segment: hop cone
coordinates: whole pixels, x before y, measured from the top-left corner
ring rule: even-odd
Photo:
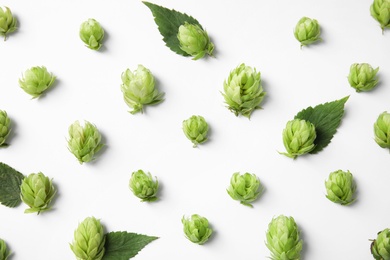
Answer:
[[[193,143],[193,147],[197,147],[198,144],[204,143],[207,139],[209,127],[208,124],[202,116],[197,116],[193,115],[188,119],[183,121],[182,125],[183,131],[187,138]]]
[[[146,173],[142,170],[138,170],[138,171],[132,173],[132,175],[129,182],[129,186],[134,195],[141,199],[142,202],[149,201],[149,202],[157,200],[157,194],[159,186],[158,179],[154,180],[151,174],[150,173]]]
[[[254,69],[244,64],[242,64],[230,72],[228,79],[224,81],[224,93],[222,93],[229,110],[237,116],[241,114],[246,117],[250,118],[252,112],[256,109],[261,108],[260,105],[266,93],[264,92],[262,87],[261,82],[260,72],[258,72]]]
[[[8,34],[15,31],[17,28],[17,21],[15,17],[12,14],[11,10],[7,7],[0,7],[0,35],[3,36],[4,36],[4,41],[6,40],[7,34]]]
[[[37,66],[29,69],[25,71],[23,77],[19,80],[19,84],[20,86],[23,90],[34,98],[37,98],[41,96],[43,92],[50,88],[53,84],[56,78],[55,76],[47,71],[46,67],[42,66],[41,67]]]
[[[209,226],[209,224],[208,220],[204,217],[200,216],[196,214],[194,214],[189,218],[187,218],[183,217],[182,219],[183,229],[186,237],[192,242],[201,245],[207,242],[213,231],[212,230]]]
[[[283,142],[286,149],[287,153],[281,153],[291,158],[295,158],[300,155],[308,153],[313,150],[315,146],[314,142],[316,138],[315,126],[311,123],[307,121],[298,119],[295,119],[287,122],[285,129],[283,131]]]
[[[56,190],[51,181],[47,176],[40,172],[36,174],[35,173],[31,174],[25,178],[24,178],[20,187],[21,191],[21,200],[31,208],[25,210],[25,213],[33,213],[37,212],[38,213],[46,211],[51,209],[49,205],[53,198],[56,192]]]
[[[0,110],[0,146],[6,145],[6,143],[5,142],[10,133],[11,129],[11,121],[6,112],[7,111]]]
[[[293,217],[288,217],[281,215],[271,221],[268,226],[268,230],[266,234],[266,245],[271,252],[271,260],[300,260],[300,254],[302,247],[303,242],[300,238],[300,233]]]
[[[181,49],[188,54],[194,57],[193,60],[201,59],[205,54],[212,55],[214,49],[214,45],[210,40],[207,32],[202,29],[199,25],[194,24],[190,24],[186,22],[185,24],[180,26],[178,30],[178,34],[177,37],[179,41]]]
[[[361,64],[356,63],[351,65],[348,80],[351,86],[351,87],[355,88],[357,92],[366,91],[368,91],[372,89],[376,86],[378,82],[377,73],[379,71],[379,67],[375,69],[372,68],[370,64],[365,63],[361,63]]]
[[[385,28],[390,28],[390,0],[374,0],[370,8],[370,12],[372,17],[379,22],[381,28],[383,33]]]
[[[7,260],[10,254],[10,253],[4,240],[2,239],[0,239],[0,260]]]
[[[382,231],[378,233],[377,238],[372,242],[371,247],[371,252],[373,256],[376,260],[390,260],[390,229],[387,228]]]
[[[70,244],[70,247],[73,252],[78,260],[100,260],[103,258],[105,250],[104,246],[105,242],[105,237],[103,227],[100,222],[100,221],[93,217],[87,217],[84,221],[80,223],[74,233],[74,239],[72,244]]]
[[[294,33],[295,38],[301,43],[301,47],[304,46],[308,45],[321,40],[320,35],[321,33],[319,24],[317,20],[308,18],[309,17],[302,17],[298,22],[295,28]]]
[[[333,202],[338,203],[342,205],[349,205],[355,201],[354,194],[355,194],[356,186],[353,179],[353,175],[349,171],[345,172],[340,170],[330,173],[328,180],[325,183],[327,193],[326,197]]]
[[[133,114],[140,112],[143,112],[143,106],[157,104],[163,101],[164,93],[160,93],[155,87],[155,81],[154,77],[150,71],[142,65],[138,65],[137,71],[133,72],[128,69],[122,73],[122,82],[121,89],[123,93],[125,102],[129,107],[133,109],[130,113]]]
[[[390,148],[390,113],[386,112],[381,113],[374,124],[374,128],[375,140],[378,145],[383,148]]]
[[[75,157],[79,160],[80,164],[85,162],[89,162],[95,159],[94,157],[97,152],[104,146],[101,142],[101,135],[95,125],[94,125],[87,121],[84,122],[84,127],[80,125],[79,121],[75,121],[69,128],[69,132],[68,147],[69,151],[74,154]]]
[[[230,180],[230,185],[227,190],[228,194],[235,200],[241,201],[241,204],[251,207],[254,207],[250,203],[256,200],[259,196],[261,192],[262,188],[260,181],[255,174],[246,173],[241,176],[238,172],[233,174]]]
[[[104,31],[99,23],[94,19],[91,18],[81,24],[79,34],[81,40],[85,43],[87,47],[93,50],[99,50],[102,45],[101,43],[104,37]]]

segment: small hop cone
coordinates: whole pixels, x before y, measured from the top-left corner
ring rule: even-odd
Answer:
[[[390,28],[390,0],[374,0],[370,8],[370,12],[372,17],[379,22],[383,34],[385,28]]]
[[[2,146],[6,146],[7,144],[5,143],[11,131],[11,121],[6,112],[7,111],[0,110],[0,147]]]
[[[87,47],[93,50],[98,50],[100,49],[102,45],[102,41],[104,37],[104,31],[100,24],[94,19],[91,18],[81,24],[79,34],[81,40],[85,43]]]
[[[138,170],[138,171],[132,173],[132,175],[130,179],[129,184],[130,189],[136,197],[140,198],[142,202],[146,201],[151,202],[157,200],[157,194],[159,186],[158,180],[156,178],[155,181],[150,173],[146,173],[142,170]]]
[[[373,89],[378,83],[377,71],[378,72],[379,71],[379,67],[375,69],[372,68],[370,64],[364,63],[355,63],[351,65],[350,70],[348,77],[349,84],[357,91],[355,92],[369,91]]]
[[[228,194],[230,195],[232,199],[239,201],[246,206],[253,207],[251,203],[257,199],[261,193],[262,189],[262,185],[261,185],[260,181],[255,174],[246,173],[242,175],[238,172],[233,174],[230,181],[230,185],[227,190]]]
[[[38,98],[47,90],[52,87],[53,84],[57,78],[47,71],[46,67],[42,66],[35,66],[25,71],[22,78],[19,81],[19,86],[28,94],[32,96],[32,98]]]
[[[197,145],[206,142],[208,138],[208,134],[209,128],[208,124],[204,118],[205,117],[193,115],[188,119],[183,121],[182,125],[183,131],[186,137],[193,143],[193,147],[197,147]]]
[[[355,201],[354,197],[356,189],[356,185],[353,179],[353,175],[349,171],[345,172],[340,170],[330,173],[328,180],[326,180],[325,184],[327,193],[326,197],[331,201],[343,205],[349,205]]]
[[[374,125],[375,142],[381,147],[384,148],[389,148],[390,150],[390,113],[389,113],[385,111],[379,115]]]
[[[17,28],[17,21],[15,17],[13,15],[11,11],[8,7],[0,7],[0,35],[4,37],[4,42],[6,39],[8,34],[14,32]]]
[[[188,240],[189,240],[194,243],[201,245],[207,242],[213,231],[209,226],[209,222],[206,218],[196,214],[194,214],[190,217],[185,219],[184,215],[182,219],[183,229],[184,233]]]
[[[10,254],[10,251],[9,251],[5,242],[3,239],[0,239],[0,260],[7,260]]]
[[[295,28],[294,33],[295,38],[301,43],[301,47],[304,46],[314,43],[321,40],[320,35],[321,33],[319,24],[317,20],[306,17],[302,17],[298,22]]]
[[[372,242],[371,247],[371,252],[375,260],[390,260],[390,229],[386,228],[378,233],[377,238]]]

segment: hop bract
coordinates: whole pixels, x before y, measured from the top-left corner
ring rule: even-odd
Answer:
[[[390,150],[390,113],[386,112],[381,113],[374,124],[374,128],[375,140],[378,145],[383,148],[389,148]]]
[[[376,260],[390,260],[390,229],[387,228],[378,233],[377,238],[372,242],[371,247],[371,252],[373,256]]]
[[[105,145],[101,143],[102,137],[96,126],[86,120],[83,127],[80,125],[79,121],[75,121],[69,128],[68,150],[73,153],[80,163],[81,164],[85,162],[89,162],[95,159],[95,154]]]
[[[48,72],[46,68],[47,67],[41,66],[42,67],[36,66],[25,71],[23,77],[19,80],[19,84],[22,89],[27,93],[31,95],[33,98],[37,98],[41,96],[41,94],[52,86],[56,78],[53,74]]]
[[[197,116],[193,115],[188,119],[183,121],[182,125],[183,131],[187,138],[193,143],[193,147],[197,147],[198,144],[204,143],[207,139],[209,127],[208,124],[205,119],[201,116]]]
[[[11,131],[11,121],[6,112],[7,111],[1,110],[0,111],[0,146],[2,146],[6,145],[6,140],[9,135]]]
[[[364,63],[353,63],[350,68],[350,72],[348,78],[349,83],[351,87],[355,88],[357,92],[366,91],[368,91],[372,89],[376,86],[378,82],[377,73],[379,71],[379,67],[375,69],[372,68],[370,64]]]
[[[178,34],[177,37],[180,43],[180,48],[185,52],[190,55],[194,57],[193,60],[201,59],[205,54],[212,55],[214,48],[214,44],[210,40],[207,32],[202,29],[199,25],[195,24],[190,24],[186,22],[185,24],[180,26],[178,30]]]
[[[301,47],[304,46],[308,45],[321,40],[320,35],[321,33],[319,24],[317,20],[308,18],[309,17],[302,17],[298,22],[295,28],[294,33],[295,38],[301,43]]]
[[[10,253],[4,240],[2,239],[0,239],[0,259],[3,260],[7,260],[10,254]]]
[[[94,19],[91,18],[81,24],[80,28],[79,35],[81,39],[86,45],[89,48],[93,50],[99,50],[102,45],[102,41],[104,37],[104,31],[100,24]]]
[[[228,79],[224,81],[224,93],[222,93],[229,110],[237,116],[240,114],[246,117],[250,118],[252,112],[256,109],[261,108],[260,105],[266,93],[263,90],[261,83],[261,79],[260,72],[258,72],[253,68],[242,64],[230,72]]]
[[[137,71],[133,72],[128,69],[122,73],[122,82],[121,89],[123,93],[125,102],[129,107],[133,109],[130,113],[134,114],[141,112],[142,114],[144,105],[150,105],[157,104],[163,101],[164,93],[160,93],[155,87],[155,81],[154,77],[150,71],[142,65],[138,65]]]
[[[338,203],[342,205],[349,205],[355,201],[354,197],[356,189],[356,185],[353,179],[353,175],[348,171],[347,172],[340,170],[331,173],[325,183],[327,193],[326,197],[333,202]]]
[[[142,202],[149,201],[149,202],[157,200],[157,194],[159,186],[158,180],[153,178],[151,174],[149,172],[147,173],[141,170],[132,173],[132,175],[129,182],[129,186],[134,195],[141,199]]]
[[[4,37],[4,41],[6,40],[7,34],[8,34],[15,31],[17,28],[17,21],[15,17],[12,14],[11,10],[7,7],[0,7],[0,35]]]
[[[238,172],[233,174],[230,180],[230,185],[227,190],[228,194],[235,200],[241,201],[241,204],[251,207],[254,207],[250,203],[256,200],[259,196],[261,192],[262,188],[260,181],[255,174],[246,173],[242,175]]]
[[[314,125],[308,121],[299,119],[295,119],[287,122],[285,129],[283,131],[283,143],[286,149],[287,153],[281,153],[287,156],[294,159],[298,156],[311,152],[315,147],[314,142],[316,138],[316,133]]]
[[[56,192],[56,190],[52,183],[51,179],[50,179],[42,173],[41,172],[37,173],[33,173],[24,178],[20,187],[21,191],[21,200],[31,208],[25,210],[25,213],[33,213],[37,212],[38,213],[46,211],[51,209],[49,205],[53,198]]]
[[[383,32],[385,28],[390,28],[390,0],[374,0],[370,8],[371,15],[374,19],[378,21]]]
[[[77,229],[74,232],[74,239],[72,244],[70,244],[70,247],[73,252],[78,260],[100,260],[103,258],[105,251],[104,245],[105,241],[104,229],[99,220],[93,217],[87,217],[84,221],[79,224]]]
[[[303,242],[300,237],[300,232],[296,223],[293,217],[288,217],[281,215],[271,221],[268,226],[268,230],[266,234],[266,244],[267,248],[271,251],[271,260],[299,260]]]
[[[183,229],[186,237],[192,242],[201,245],[205,243],[209,238],[213,232],[213,230],[209,227],[209,223],[207,219],[206,218],[196,214],[194,214],[189,218],[185,218],[184,215],[182,219]]]

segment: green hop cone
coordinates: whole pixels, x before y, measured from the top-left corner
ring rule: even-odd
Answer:
[[[185,21],[185,24],[180,26],[178,30],[178,34],[177,37],[180,43],[180,48],[185,52],[190,55],[194,57],[193,60],[197,60],[204,57],[206,53],[211,56],[213,52],[214,48],[214,44],[210,40],[207,32],[202,29],[199,25],[195,24],[190,24]]]
[[[331,173],[325,183],[327,193],[326,197],[334,203],[338,203],[342,205],[349,205],[355,201],[354,197],[356,189],[356,185],[353,179],[353,175],[349,171],[345,172],[341,170],[336,171]]]
[[[77,229],[74,232],[74,239],[72,244],[70,244],[70,247],[73,252],[78,260],[100,260],[103,258],[105,251],[104,244],[105,246],[105,237],[103,227],[98,219],[92,217],[88,217],[79,224]]]
[[[4,240],[2,239],[0,239],[0,260],[7,260],[10,254],[10,253]]]
[[[228,194],[230,195],[232,199],[239,201],[245,206],[254,207],[250,203],[256,200],[259,196],[261,194],[262,188],[260,181],[255,174],[246,173],[242,175],[237,172],[232,175],[230,181],[230,185],[227,190]]]
[[[186,219],[183,215],[182,221],[184,233],[188,240],[189,240],[194,243],[201,245],[208,241],[209,238],[213,232],[213,230],[209,227],[209,223],[207,219],[206,218],[196,214],[194,214],[190,217]]]
[[[266,244],[267,248],[271,251],[271,260],[301,260],[300,255],[302,248],[303,243],[300,237],[300,232],[296,223],[293,217],[288,217],[281,215],[277,217],[272,219],[268,226],[268,230],[266,234]]]
[[[42,66],[35,66],[25,71],[23,77],[19,81],[19,85],[23,90],[34,98],[40,97],[47,89],[51,88],[56,79],[57,78],[47,71],[46,67]]]
[[[50,179],[42,173],[41,172],[37,173],[33,173],[24,178],[20,187],[21,191],[21,200],[31,208],[25,210],[25,213],[33,213],[37,212],[38,214],[45,211],[50,210],[50,204],[55,194],[56,194],[56,190],[52,183],[51,179]]]
[[[81,165],[85,162],[89,162],[95,159],[95,154],[99,152],[100,149],[105,145],[101,143],[102,137],[96,126],[86,120],[83,127],[80,125],[79,121],[75,121],[69,128],[69,132],[68,147],[69,151],[76,157]]]
[[[243,63],[230,72],[228,79],[224,81],[224,93],[222,93],[229,110],[237,116],[240,114],[246,117],[250,118],[252,112],[256,109],[261,109],[260,104],[266,94],[263,90],[261,83],[261,77],[260,72],[258,72],[253,68],[244,64]]]
[[[6,112],[7,111],[0,110],[0,147],[6,145],[6,140],[9,135],[11,131],[11,121]]]
[[[383,34],[384,29],[386,28],[390,28],[390,0],[374,0],[370,8],[370,12],[372,17],[379,22]]]
[[[157,200],[157,194],[159,186],[159,184],[157,178],[153,179],[152,175],[148,172],[148,174],[141,170],[132,173],[132,175],[129,182],[129,187],[130,189],[136,197],[140,198],[142,202],[146,201],[151,202]]]
[[[390,113],[386,112],[381,113],[374,124],[374,128],[375,140],[378,145],[383,148],[389,148],[390,150]]]
[[[6,40],[7,34],[8,34],[15,31],[17,28],[17,21],[15,17],[12,14],[11,10],[7,7],[0,7],[0,35],[4,37],[4,41]]]
[[[375,69],[372,68],[370,64],[364,63],[353,63],[350,68],[350,72],[348,78],[349,83],[357,92],[368,91],[372,89],[376,86],[378,82],[377,73],[379,71],[379,67]]]
[[[294,33],[295,38],[301,43],[301,47],[304,46],[314,43],[321,40],[320,35],[321,33],[319,24],[317,20],[308,18],[309,17],[302,17],[298,22],[295,28]]]
[[[283,135],[283,143],[286,149],[287,153],[281,153],[291,158],[295,158],[300,155],[306,154],[313,150],[315,146],[314,142],[316,138],[316,133],[314,125],[308,121],[299,119],[293,119],[295,120],[288,121],[282,135]]]
[[[104,37],[104,31],[100,24],[94,19],[91,18],[81,24],[79,34],[81,40],[85,43],[87,47],[93,50],[98,50],[100,49],[102,45],[102,41]]]
[[[189,118],[188,119],[183,121],[182,126],[183,131],[187,138],[193,143],[193,147],[197,147],[197,145],[203,143],[207,141],[208,132],[209,128],[208,124],[205,119],[201,116],[196,116],[194,115]]]
[[[378,233],[377,237],[371,244],[371,252],[373,256],[376,260],[390,260],[390,229],[387,228]]]
[[[138,65],[137,71],[133,72],[128,69],[122,73],[122,82],[121,89],[123,93],[125,102],[129,107],[133,109],[130,113],[135,114],[139,112],[143,113],[143,105],[151,105],[161,103],[164,99],[163,100],[164,93],[160,93],[155,87],[155,81],[154,77],[150,71],[142,65]]]

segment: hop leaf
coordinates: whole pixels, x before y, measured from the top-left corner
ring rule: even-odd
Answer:
[[[250,203],[256,200],[259,196],[261,194],[262,188],[260,181],[255,174],[246,173],[242,175],[237,172],[232,175],[230,181],[230,185],[227,190],[228,194],[230,195],[232,199],[240,201],[244,205],[251,207],[254,207]]]
[[[21,186],[21,200],[31,208],[25,210],[25,213],[33,213],[37,212],[38,213],[46,211],[51,209],[49,205],[53,198],[56,192],[56,190],[51,181],[47,176],[40,172],[36,174],[33,173],[23,179]]]
[[[133,114],[140,112],[142,113],[145,105],[151,105],[161,103],[164,99],[163,100],[164,93],[160,93],[155,87],[155,81],[154,77],[150,71],[142,65],[138,65],[137,71],[133,72],[128,69],[122,73],[122,82],[121,89],[123,93],[125,102],[129,107],[133,109],[130,113]]]
[[[264,92],[261,84],[261,80],[260,73],[251,67],[241,64],[230,72],[228,79],[224,81],[224,93],[222,93],[229,110],[237,116],[240,114],[246,117],[250,118],[252,112],[256,109],[261,108],[260,105],[266,93]]]
[[[379,67],[375,69],[372,68],[370,64],[364,63],[353,63],[350,68],[350,72],[348,78],[349,84],[350,82],[351,87],[355,88],[356,92],[367,91],[371,90],[376,86],[378,82],[377,73],[379,71]]]
[[[197,145],[203,143],[207,141],[208,132],[209,128],[208,124],[205,119],[201,116],[197,116],[193,115],[188,119],[183,121],[182,125],[183,131],[187,138],[193,143],[193,147],[197,147]]]
[[[296,223],[293,217],[288,217],[281,215],[271,220],[268,226],[268,230],[266,234],[266,244],[267,248],[271,251],[271,260],[299,260],[303,242],[300,237],[300,232]]]
[[[325,181],[325,184],[327,193],[326,197],[333,202],[338,203],[342,205],[349,205],[355,201],[354,197],[356,189],[356,185],[353,179],[353,175],[349,171],[345,172],[341,170],[337,170],[337,171],[330,173],[328,180]]]
[[[376,260],[390,260],[390,229],[386,228],[378,233],[377,238],[372,242],[371,247],[371,252],[373,256]]]
[[[206,218],[196,214],[193,214],[190,218],[186,218],[183,216],[182,220],[183,228],[185,235],[191,242],[201,245],[208,241],[209,238],[213,232],[213,230],[209,227],[209,223],[207,219]]]
[[[11,121],[6,112],[7,111],[0,110],[0,146],[5,146],[6,144],[5,142],[11,131]]]
[[[22,89],[27,93],[30,94],[33,98],[37,98],[41,96],[44,92],[52,86],[56,78],[55,76],[47,71],[46,67],[42,66],[41,67],[37,66],[29,69],[25,71],[23,77],[19,80],[19,84]]]
[[[3,239],[0,239],[0,259],[3,260],[7,260],[10,254],[10,251],[9,251],[5,242]]]
[[[384,29],[386,28],[390,28],[390,0],[374,0],[370,8],[370,12],[372,17],[379,22],[383,34]]]
[[[319,24],[317,20],[306,17],[302,17],[298,22],[295,28],[294,33],[295,38],[301,43],[301,47],[304,46],[308,45],[321,40],[320,35],[321,33]]]
[[[17,28],[17,21],[15,17],[13,15],[11,11],[8,7],[0,7],[0,35],[4,37],[4,42],[6,39],[8,34],[15,31]]]
[[[101,135],[96,126],[89,122],[85,120],[84,127],[80,125],[79,121],[75,121],[69,128],[69,132],[68,147],[69,151],[79,160],[80,164],[85,162],[89,162],[95,159],[95,154],[104,146],[101,142]]]
[[[141,199],[142,202],[148,201],[151,202],[157,200],[157,194],[159,186],[158,179],[154,180],[152,176],[149,172],[147,173],[141,170],[132,173],[129,183],[130,190],[132,191],[134,195]]]
[[[85,43],[87,47],[93,50],[98,50],[100,49],[102,45],[102,41],[104,37],[104,31],[100,24],[94,19],[91,18],[81,24],[79,34],[81,40]]]
[[[390,150],[390,113],[389,113],[385,111],[379,115],[374,125],[375,142],[381,147],[384,148],[389,148]]]

